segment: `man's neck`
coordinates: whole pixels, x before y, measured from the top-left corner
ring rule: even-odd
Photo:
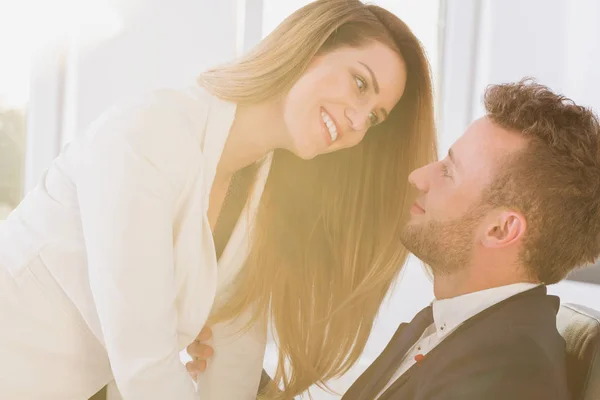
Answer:
[[[508,274],[474,273],[469,269],[450,274],[436,274],[434,271],[434,292],[435,298],[439,300],[452,298],[463,295],[493,288],[519,283],[538,283],[531,279],[520,273]]]

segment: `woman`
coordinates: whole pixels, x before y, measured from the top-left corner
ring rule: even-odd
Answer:
[[[404,23],[385,10],[353,0],[319,0],[295,12],[243,59],[201,75],[197,85],[187,92],[162,91],[116,106],[102,116],[54,162],[38,187],[26,197],[0,230],[0,394],[10,399],[85,399],[114,378],[124,399],[193,399],[195,389],[177,353],[191,343],[205,325],[213,325],[215,356],[197,384],[205,399],[249,399],[256,395],[264,355],[267,320],[271,322],[278,339],[279,367],[274,380],[283,386],[285,399],[347,371],[356,361],[364,347],[379,306],[408,254],[396,240],[408,205],[408,172],[436,157],[429,67],[420,44]]]

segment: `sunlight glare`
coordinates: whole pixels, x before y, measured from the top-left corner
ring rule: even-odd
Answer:
[[[119,34],[123,26],[122,18],[112,5],[108,4],[107,0],[55,0],[51,2],[46,0],[3,0],[0,4],[0,53],[2,57],[0,64],[0,106],[23,107],[27,102],[29,90],[29,76],[33,57],[40,52],[60,51],[66,43],[77,43],[79,48],[90,47]]]

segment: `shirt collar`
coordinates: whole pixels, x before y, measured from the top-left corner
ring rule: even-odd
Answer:
[[[436,333],[441,340],[465,321],[492,306],[517,294],[524,292],[540,285],[536,283],[517,283],[509,285],[479,291],[443,300],[434,300],[432,304],[433,310],[434,324],[436,329]]]

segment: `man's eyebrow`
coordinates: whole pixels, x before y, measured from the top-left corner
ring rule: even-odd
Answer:
[[[459,166],[457,162],[456,161],[454,152],[451,147],[448,151],[448,156],[451,161],[454,165],[458,167]]]

